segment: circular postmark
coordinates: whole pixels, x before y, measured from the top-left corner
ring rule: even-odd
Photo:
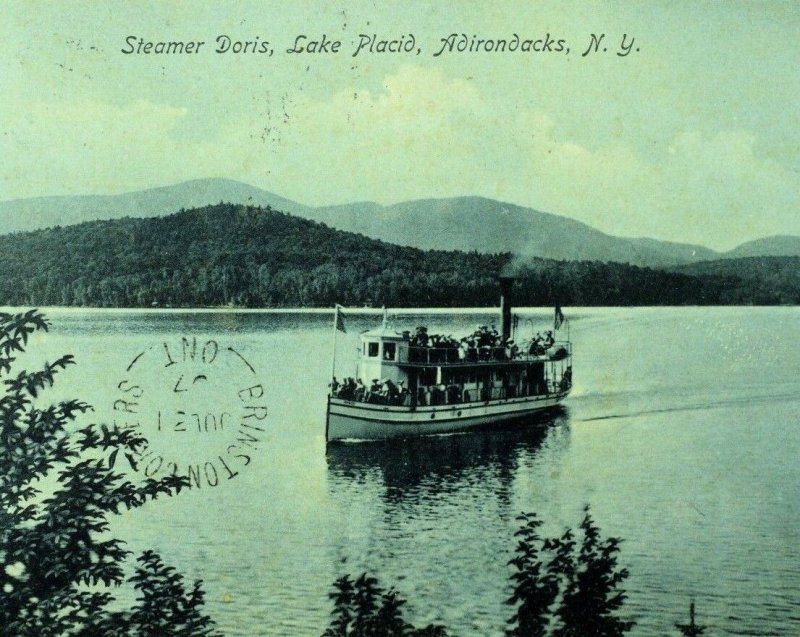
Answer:
[[[187,477],[191,488],[215,487],[237,476],[241,469],[249,465],[266,432],[267,409],[264,386],[250,362],[235,348],[212,338],[180,336],[151,345],[133,355],[116,386],[112,407],[115,426],[136,428],[148,441],[141,451],[137,467],[148,479],[173,474]]]

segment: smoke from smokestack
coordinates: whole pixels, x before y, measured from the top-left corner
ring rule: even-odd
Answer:
[[[532,262],[535,257],[518,254],[514,254],[509,261],[501,268],[500,277],[519,278],[521,272],[531,265]]]

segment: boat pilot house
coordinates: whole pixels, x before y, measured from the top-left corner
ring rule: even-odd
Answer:
[[[355,376],[332,380],[328,403],[327,440],[382,438],[454,431],[524,416],[555,405],[567,396],[572,384],[571,348],[568,340],[557,341],[552,331],[531,338],[518,345],[511,335],[510,280],[505,279],[501,302],[502,332],[485,325],[462,339],[429,333],[425,327],[399,332],[390,328],[385,320],[381,327],[362,334]],[[554,328],[558,328],[560,312],[557,308]]]

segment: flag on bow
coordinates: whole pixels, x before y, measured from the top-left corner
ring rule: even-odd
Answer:
[[[343,317],[342,306],[337,304],[335,307],[335,328],[341,332],[346,333],[345,323]]]

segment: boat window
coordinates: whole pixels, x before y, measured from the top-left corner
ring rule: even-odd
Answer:
[[[436,368],[422,368],[419,373],[419,385],[431,385],[436,384]]]
[[[448,384],[462,385],[467,384],[474,384],[476,381],[476,375],[474,371],[452,370],[443,370],[442,375],[443,383]]]
[[[379,353],[379,344],[376,342],[368,342],[368,349],[367,353],[368,357],[377,357]]]
[[[396,347],[396,343],[384,343],[383,347],[384,353],[384,360],[395,360]]]

